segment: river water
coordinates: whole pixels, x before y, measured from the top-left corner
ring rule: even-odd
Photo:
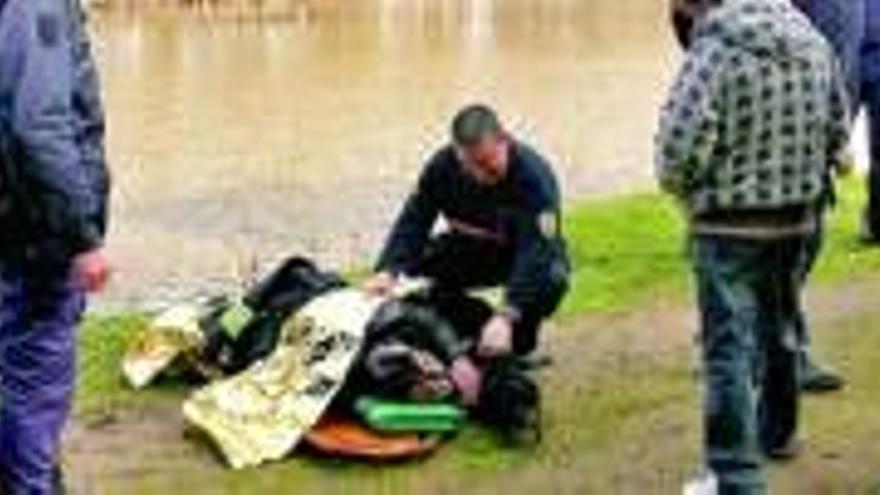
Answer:
[[[118,273],[108,300],[126,303],[181,297],[194,291],[239,284],[286,253],[304,253],[336,267],[369,262],[425,156],[445,141],[449,118],[459,106],[476,100],[495,104],[515,133],[552,158],[568,199],[646,187],[651,177],[651,140],[657,107],[677,55],[666,29],[662,0],[237,0],[197,1],[101,0],[91,8],[94,43],[104,82],[110,124],[109,147],[116,188],[110,245]]]

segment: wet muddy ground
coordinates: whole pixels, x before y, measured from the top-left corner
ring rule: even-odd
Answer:
[[[531,494],[549,490],[558,495],[677,493],[683,481],[696,473],[699,465],[699,375],[693,343],[697,320],[691,306],[658,302],[656,306],[625,314],[585,317],[559,322],[548,328],[547,351],[555,360],[542,377],[545,394],[545,440],[537,451],[511,452],[483,442],[469,430],[425,462],[383,467],[348,463],[323,463],[301,456],[258,469],[230,472],[207,445],[186,436],[179,405],[186,392],[95,419],[78,420],[68,433],[65,456],[72,493],[181,493],[184,485],[188,494],[286,493],[323,494]],[[849,379],[849,388],[843,393],[805,399],[803,423],[804,455],[794,463],[772,467],[773,493],[784,495],[811,495],[871,493],[877,486],[876,468],[880,460],[880,434],[874,422],[877,393],[876,362],[880,341],[875,300],[880,281],[875,276],[859,282],[815,290],[809,300],[818,352]]]

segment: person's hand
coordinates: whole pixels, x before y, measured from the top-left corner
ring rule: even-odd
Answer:
[[[79,255],[74,259],[73,266],[73,275],[76,283],[89,292],[100,292],[106,285],[110,277],[111,270],[103,249],[104,248],[98,248],[93,250]]]
[[[385,271],[375,274],[363,284],[363,289],[370,294],[378,296],[386,296],[390,295],[397,283],[396,277],[392,273]]]
[[[478,354],[483,357],[488,358],[494,358],[509,355],[513,349],[513,326],[508,316],[498,314],[493,317],[484,327],[482,331],[481,338],[478,348]]]
[[[464,356],[455,360],[452,365],[450,372],[450,377],[454,384],[462,399],[463,404],[467,406],[474,406],[478,403],[482,387],[482,372],[469,357]]]

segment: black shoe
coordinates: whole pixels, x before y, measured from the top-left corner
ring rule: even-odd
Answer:
[[[803,365],[801,372],[800,384],[802,392],[817,394],[836,392],[842,390],[846,384],[845,379],[839,374],[833,371],[818,365],[810,359],[807,359]]]
[[[801,453],[803,449],[803,444],[798,438],[794,438],[787,443],[776,447],[765,448],[765,456],[770,460],[776,462],[788,462],[797,458]]]

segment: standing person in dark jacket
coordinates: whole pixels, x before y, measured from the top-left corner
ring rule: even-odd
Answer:
[[[813,24],[825,37],[831,45],[836,54],[846,81],[847,89],[854,104],[857,100],[860,93],[861,79],[861,54],[866,31],[866,11],[867,3],[872,0],[791,0],[795,5],[806,14]]]
[[[868,122],[870,161],[870,168],[868,182],[868,202],[863,231],[863,240],[870,244],[880,245],[880,0],[862,0],[866,2],[865,9],[865,22],[864,37],[862,41],[860,70],[861,82],[859,98],[859,103],[864,106],[867,112]]]
[[[835,48],[846,76],[852,104],[853,116],[863,107],[867,111],[870,164],[868,182],[868,201],[862,227],[862,241],[872,245],[880,245],[880,0],[793,0],[809,17]]]
[[[505,304],[483,329],[479,339],[479,352],[485,357],[498,357],[512,353],[527,354],[536,348],[541,322],[555,311],[568,287],[569,263],[561,229],[560,195],[554,174],[547,162],[532,149],[512,138],[503,128],[494,111],[486,106],[476,105],[460,110],[452,125],[453,143],[442,148],[429,160],[395,225],[379,261],[376,274],[366,285],[373,292],[389,292],[400,275],[427,277],[432,280],[437,297],[451,296],[470,288],[506,285]],[[432,237],[432,230],[441,215],[449,228],[446,232]]]
[[[865,0],[793,0],[829,42],[836,55],[845,79],[850,102],[850,107],[853,111],[858,108],[861,91],[861,53],[865,31]],[[841,390],[845,384],[844,378],[826,366],[822,365],[814,358],[811,347],[811,336],[804,314],[800,316],[798,327],[798,334],[801,345],[800,361],[801,365],[800,382],[804,391],[817,393]],[[801,263],[801,279],[805,285],[820,253],[824,239],[824,222],[820,221],[815,233],[808,241]],[[827,201],[831,202],[833,198],[829,197]]]
[[[101,289],[109,274],[102,247],[106,221],[108,178],[104,155],[104,121],[96,73],[84,25],[83,13],[76,0],[0,0],[0,176],[3,189],[0,197],[0,353],[0,492],[11,495],[51,495],[60,492],[58,462],[60,437],[70,409],[75,375],[75,329],[85,308],[85,292]]]

